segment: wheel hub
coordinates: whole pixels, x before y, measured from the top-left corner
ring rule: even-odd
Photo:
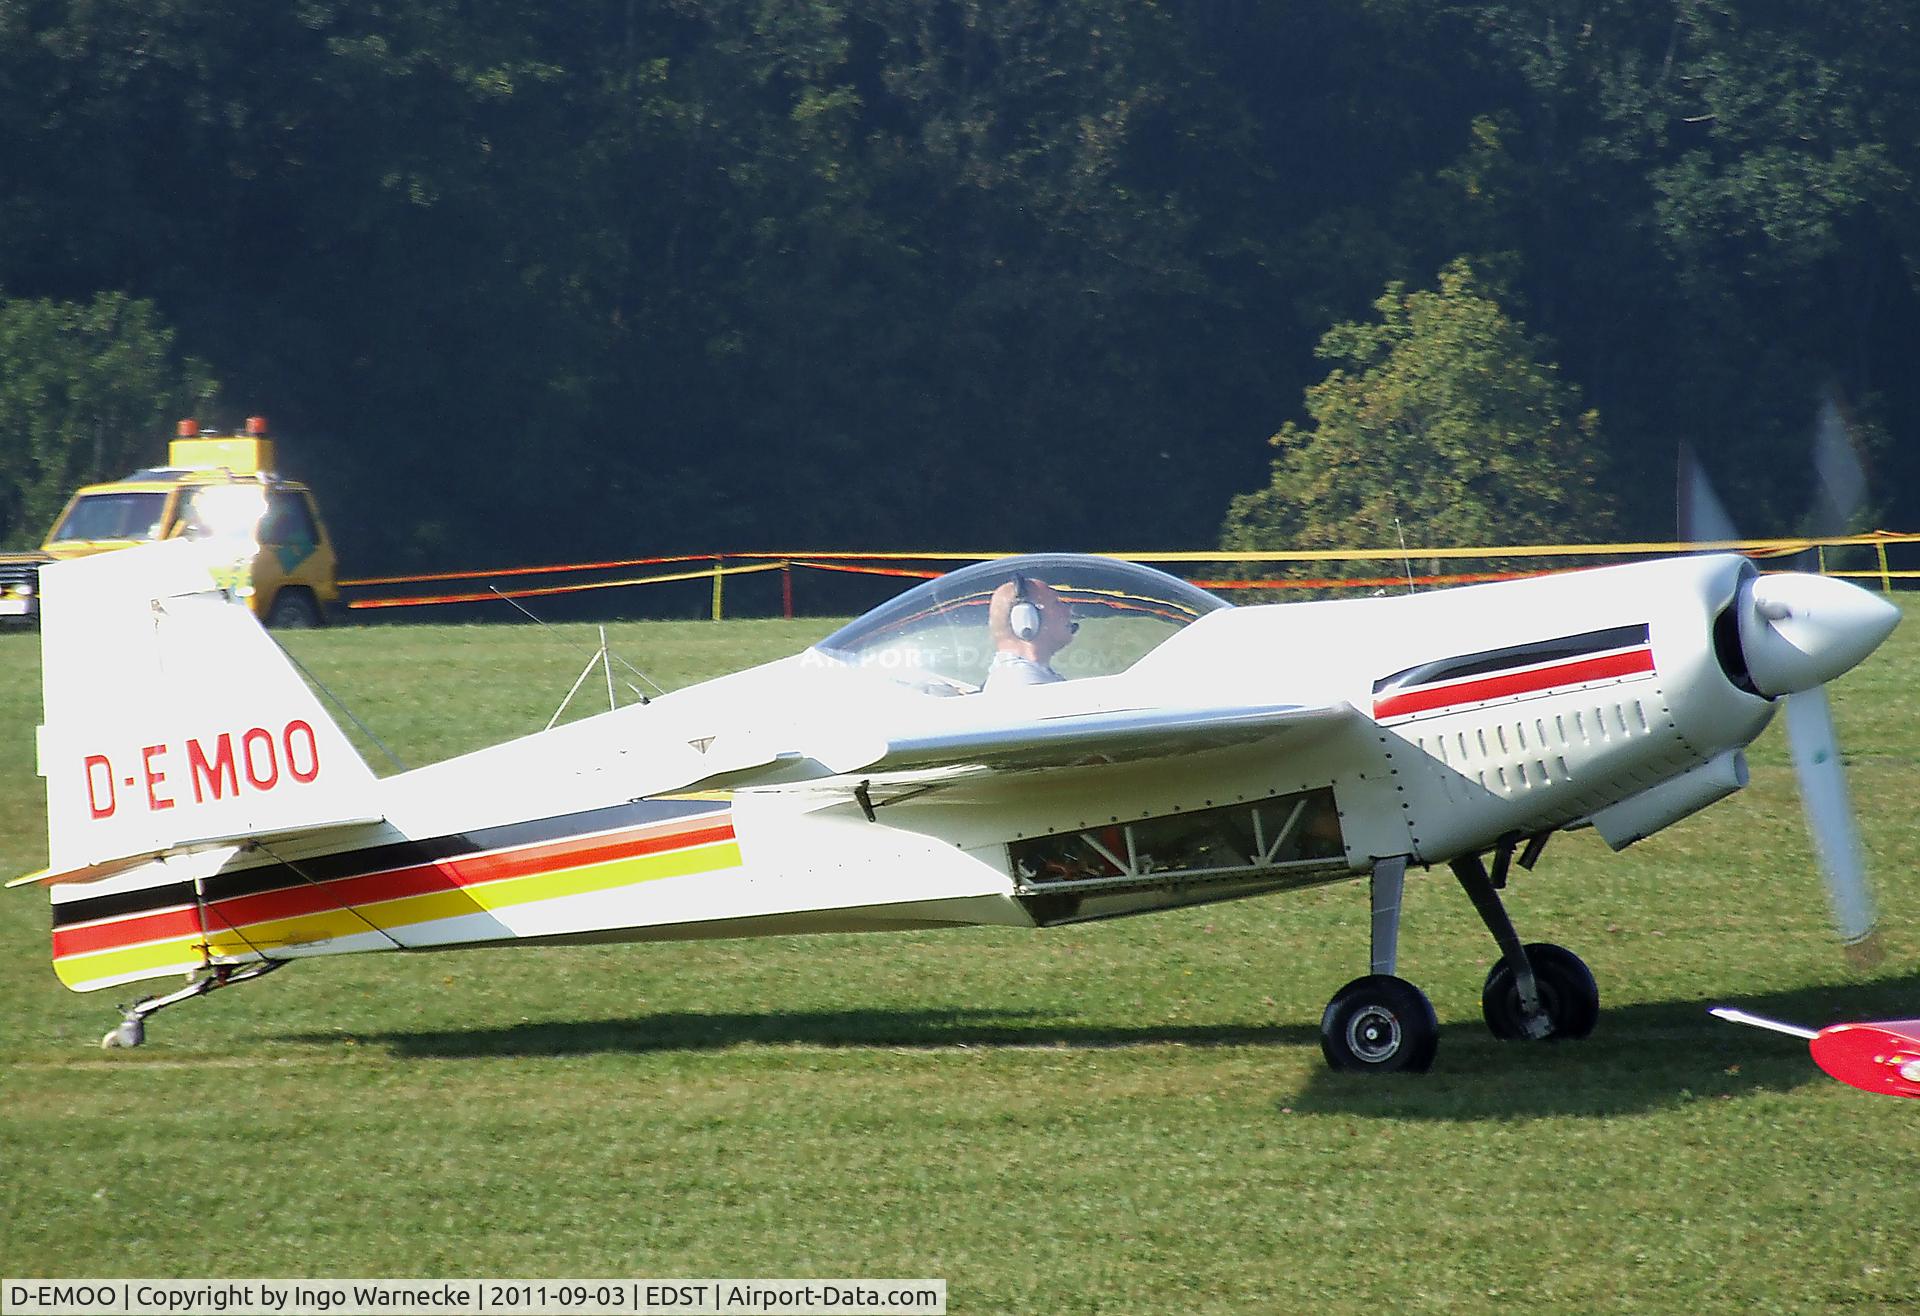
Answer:
[[[1379,1063],[1392,1057],[1398,1050],[1402,1041],[1402,1029],[1398,1018],[1384,1007],[1372,1005],[1358,1011],[1348,1025],[1346,1039],[1350,1050],[1359,1058],[1369,1063]]]

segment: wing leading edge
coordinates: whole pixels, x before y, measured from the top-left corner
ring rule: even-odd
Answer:
[[[1350,703],[1323,705],[1258,705],[1108,710],[958,726],[871,742],[856,754],[782,753],[766,764],[703,778],[686,789],[721,789],[854,787],[855,780],[894,785],[933,783],[993,775],[1095,768],[1113,764],[1176,759],[1215,750],[1271,743],[1294,751],[1362,717]]]

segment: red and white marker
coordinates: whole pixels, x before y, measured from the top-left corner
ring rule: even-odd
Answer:
[[[1726,1007],[1714,1007],[1710,1012],[1717,1017],[1806,1039],[1813,1058],[1822,1069],[1837,1080],[1872,1093],[1920,1098],[1920,1019],[1840,1023],[1815,1031]]]

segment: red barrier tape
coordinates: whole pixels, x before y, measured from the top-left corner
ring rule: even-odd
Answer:
[[[362,587],[551,574],[699,561],[717,561],[721,556],[714,553],[640,558],[600,562],[409,575],[343,580],[337,583],[343,587]]]

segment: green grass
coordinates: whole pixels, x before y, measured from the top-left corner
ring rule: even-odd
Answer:
[[[1920,1215],[1912,1106],[1830,1083],[1791,1039],[1726,1026],[1704,1014],[1721,1000],[1799,1020],[1920,1014],[1913,784],[1920,739],[1920,630],[1911,625],[1833,692],[1883,907],[1888,964],[1851,974],[1834,949],[1777,728],[1757,745],[1750,789],[1617,857],[1587,834],[1560,837],[1508,893],[1523,935],[1570,944],[1594,965],[1607,1006],[1595,1038],[1570,1046],[1497,1044],[1479,1021],[1478,992],[1493,946],[1449,877],[1427,874],[1411,884],[1401,971],[1432,994],[1444,1028],[1435,1072],[1383,1082],[1329,1074],[1317,1049],[1317,1018],[1328,995],[1366,967],[1366,900],[1359,884],[1105,925],[1024,934],[1003,930],[321,960],[160,1015],[143,1050],[107,1055],[94,1046],[128,992],[69,995],[47,968],[45,897],[12,890],[0,904],[0,1267],[5,1275],[944,1276],[962,1312],[1479,1312],[1488,1310],[1797,1312],[1920,1306],[1906,1263]],[[383,628],[292,636],[296,652],[413,764],[541,726],[595,644],[590,628]],[[41,797],[32,762],[38,659],[32,636],[0,635],[0,873],[44,862]],[[823,622],[624,625],[614,647],[669,687],[796,649],[828,628]]]

